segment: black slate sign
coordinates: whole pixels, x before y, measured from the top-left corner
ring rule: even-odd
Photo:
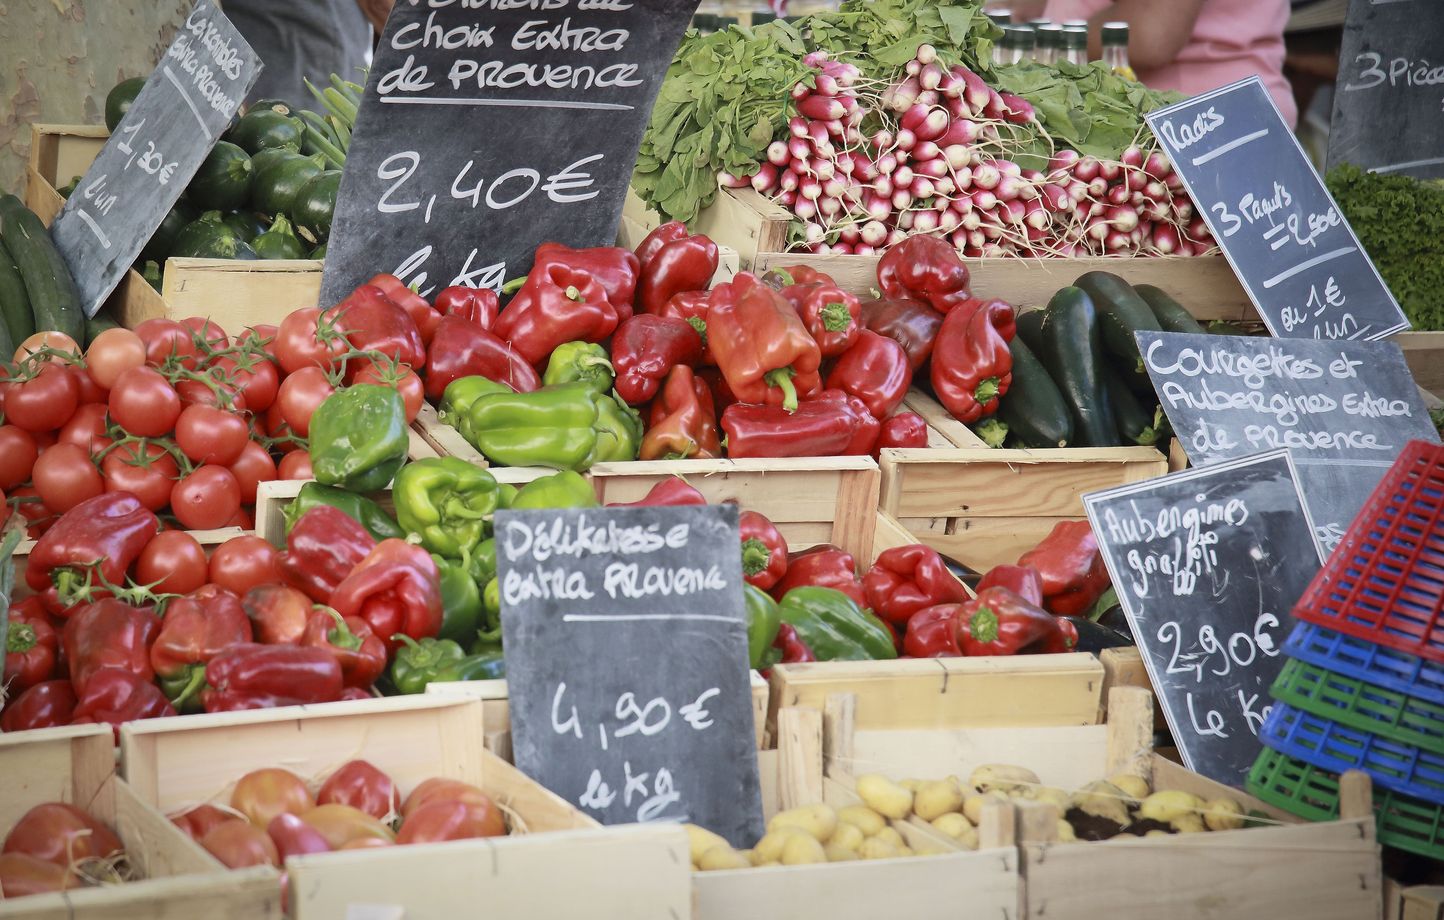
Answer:
[[[1351,0],[1344,28],[1328,150],[1328,168],[1346,161],[1377,173],[1407,175],[1423,179],[1444,177],[1444,60],[1438,58],[1440,39],[1444,37],[1444,4],[1436,0]]]
[[[1399,347],[1393,343],[1326,341],[1140,332],[1136,335],[1156,393],[1191,462],[1197,467],[1277,448],[1287,448],[1300,472],[1300,483],[1324,550],[1331,551],[1408,440],[1440,441]]]
[[[229,124],[263,66],[255,53],[212,0],[200,0],[181,26],[179,33],[51,226],[51,236],[74,277],[87,315],[93,316],[119,282]]]
[[[1376,340],[1410,327],[1409,323],[1258,78],[1250,78],[1147,114],[1147,121],[1270,331],[1280,337]]]
[[[666,820],[689,821],[713,830],[738,847],[751,847],[762,833],[762,817],[751,699],[736,508],[728,505],[629,509],[564,509],[497,513],[496,530],[514,757],[518,768],[604,824]]]
[[[1186,766],[1217,781],[1240,788],[1259,751],[1258,730],[1269,709],[1268,688],[1284,664],[1279,650],[1293,625],[1290,611],[1321,565],[1322,555],[1314,539],[1288,452],[1278,450],[1087,495],[1083,500],[1120,600]]]
[[[527,273],[536,245],[551,240],[574,246],[613,245],[642,134],[664,75],[698,0],[540,0],[536,2],[423,3],[402,0],[389,17],[366,88],[341,183],[324,268],[321,303],[335,303],[377,272],[392,272],[427,295],[452,284],[500,289],[504,281]]]

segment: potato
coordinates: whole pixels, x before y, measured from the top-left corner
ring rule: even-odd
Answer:
[[[1139,809],[1139,817],[1166,822],[1171,821],[1180,815],[1189,814],[1197,815],[1204,803],[1199,797],[1179,790],[1166,790],[1152,793],[1141,802]]]
[[[1033,787],[1042,784],[1036,773],[1020,766],[1005,764],[985,764],[977,768],[970,774],[967,785],[980,793],[996,790],[1007,793],[1017,790],[1025,792]]]
[[[752,864],[746,856],[725,844],[711,848],[706,852],[698,862],[698,868],[703,871],[711,871],[750,868]]]
[[[724,838],[717,834],[694,824],[688,823],[684,825],[688,836],[691,862],[695,865],[699,863],[702,856],[715,847],[720,846],[730,846]]]
[[[840,847],[834,840],[824,846],[824,853],[828,862],[837,862],[854,861],[860,859],[857,848]]]
[[[991,792],[987,793],[975,793],[965,797],[962,807],[962,812],[969,821],[975,826],[980,822],[983,809],[987,803],[995,801],[1006,802],[1009,798],[1001,792]]]
[[[874,835],[872,839],[880,839],[888,842],[892,844],[896,847],[901,847],[905,845],[905,841],[899,832],[894,828],[890,826],[884,828]]]
[[[899,784],[879,774],[864,774],[856,779],[856,792],[866,805],[884,817],[896,819],[906,818],[911,812],[913,803],[913,793]]]
[[[1068,793],[1061,789],[1055,787],[1041,786],[1032,790],[1030,794],[1026,796],[1029,800],[1047,804],[1051,804],[1058,808],[1060,814],[1068,810],[1070,797]]]
[[[760,839],[753,850],[755,863],[762,863],[779,860],[784,846],[789,837],[797,835],[809,836],[798,828],[786,827],[775,831],[769,832]]]
[[[828,842],[828,846],[837,846],[845,849],[856,850],[868,836],[857,825],[841,820]]]
[[[925,783],[914,792],[913,811],[922,820],[930,821],[946,813],[957,812],[963,802],[963,792],[961,787],[950,779]]]
[[[865,836],[871,836],[886,826],[886,820],[879,813],[864,805],[853,805],[844,807],[837,812],[838,821],[853,824],[861,830]]]
[[[940,832],[955,839],[960,839],[967,832],[973,829],[972,825],[963,814],[955,812],[950,812],[939,816],[931,821],[931,825]]]
[[[1170,821],[1171,826],[1180,833],[1201,833],[1206,831],[1204,820],[1198,813],[1182,813]]]
[[[767,824],[767,830],[771,832],[786,827],[794,827],[808,834],[821,843],[827,842],[836,828],[838,821],[837,813],[829,806],[824,804],[815,804],[786,810],[775,815]]]
[[[1068,808],[1076,808],[1088,815],[1108,820],[1122,828],[1131,823],[1126,794],[1119,788],[1106,781],[1096,780],[1086,785],[1073,794],[1068,803]]]
[[[898,781],[898,785],[912,792],[916,793],[927,781],[914,778],[906,778]]]
[[[1205,824],[1209,830],[1217,831],[1237,829],[1242,827],[1244,823],[1244,815],[1242,807],[1237,801],[1230,798],[1216,798],[1205,801],[1203,817]]]
[[[858,856],[865,860],[895,858],[901,855],[898,847],[889,841],[876,836],[868,838],[858,850]]]
[[[813,837],[804,833],[789,834],[784,843],[780,860],[783,865],[795,865],[816,864],[826,862],[827,858],[822,844]]]
[[[1171,836],[1170,832],[1160,829],[1153,829],[1145,832],[1144,837],[1166,837]]]
[[[1071,824],[1065,820],[1060,818],[1057,822],[1057,840],[1060,842],[1074,842],[1077,840],[1075,832]]]
[[[946,855],[949,851],[945,850],[940,847],[929,844],[924,844],[916,848],[913,852],[915,856],[927,856]]]
[[[979,846],[979,834],[977,829],[970,827],[959,836],[955,838],[961,847],[968,850],[977,850]]]
[[[1140,777],[1130,774],[1117,774],[1108,778],[1108,782],[1119,789],[1128,797],[1137,800],[1141,800],[1151,795],[1151,789],[1147,781]]]
[[[762,868],[760,867],[771,867],[782,866],[781,862],[776,860],[770,861],[758,864],[754,867]]]

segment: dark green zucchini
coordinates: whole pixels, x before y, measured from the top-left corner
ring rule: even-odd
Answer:
[[[123,81],[115,85],[108,93],[105,101],[104,118],[108,130],[113,133],[145,85],[146,77],[135,77]]]
[[[293,203],[306,183],[322,173],[322,167],[315,159],[295,155],[289,158],[274,162],[256,176],[251,193],[251,204],[254,209],[268,215],[289,214]]]
[[[263,150],[252,156],[253,175],[257,175],[276,163],[284,161],[301,155],[293,151],[283,148],[271,148]]]
[[[196,219],[197,215],[194,209],[182,200],[177,202],[167,213],[140,253],[139,261],[155,261],[162,264],[170,254],[177,235],[185,226]]]
[[[1120,445],[1116,422],[1107,394],[1104,374],[1106,367],[1098,313],[1089,295],[1079,287],[1068,287],[1058,291],[1050,301],[1042,327],[1043,352],[1040,357],[1056,383],[1072,414],[1075,446],[1102,447]]]
[[[1041,352],[1042,348],[1041,328],[1045,313],[1044,309],[1037,309],[1016,313],[1016,336],[1022,338],[1028,349],[1036,356]]]
[[[341,178],[340,170],[328,170],[320,173],[305,183],[292,201],[289,213],[292,222],[296,229],[308,235],[314,241],[323,242],[328,238]]]
[[[1151,408],[1141,400],[1123,380],[1116,370],[1108,368],[1105,374],[1105,382],[1109,401],[1114,414],[1119,436],[1124,443],[1151,446],[1157,443],[1161,432],[1158,423],[1162,416],[1156,404]]]
[[[271,226],[266,232],[255,237],[250,243],[257,256],[263,259],[303,259],[306,255],[305,247],[295,234],[285,215],[277,215]]]
[[[1135,290],[1148,305],[1163,331],[1196,334],[1204,334],[1204,329],[1185,308],[1161,289],[1152,285],[1136,285]]]
[[[0,196],[0,234],[24,282],[34,318],[37,331],[61,331],[78,342],[83,338],[85,316],[76,284],[43,223],[13,195]]]
[[[36,331],[34,327],[34,318],[24,281],[16,264],[7,247],[0,240],[0,313],[3,317],[3,324],[10,338],[16,343],[22,342]],[[13,348],[8,352],[0,352],[0,361],[6,360],[13,352]]]
[[[1123,279],[1109,272],[1095,271],[1080,276],[1074,283],[1089,295],[1096,309],[1105,350],[1123,362],[1123,368],[1135,375],[1147,375],[1143,369],[1140,352],[1134,333],[1141,330],[1162,331],[1159,323],[1146,301]]]
[[[238,238],[249,243],[266,231],[267,223],[263,218],[253,212],[247,211],[238,211],[223,215],[222,221],[235,232]]]
[[[237,245],[244,245],[233,229],[223,222],[219,211],[209,211],[182,229],[177,235],[171,255],[184,258],[206,258],[229,259],[236,258]]]
[[[254,175],[254,167],[248,155],[237,145],[224,141],[219,141],[196,172],[186,190],[187,196],[203,209],[233,210],[243,206],[250,196]]]
[[[304,134],[298,119],[270,108],[252,110],[240,118],[235,126],[226,135],[226,140],[238,146],[247,153],[253,155],[265,149],[286,149],[299,152]]]
[[[1009,430],[1021,446],[1029,448],[1053,448],[1067,446],[1073,439],[1072,419],[1067,404],[1053,379],[1019,334],[1009,344],[1012,361],[1012,380],[1009,390],[1000,400],[997,418],[1007,424]]]

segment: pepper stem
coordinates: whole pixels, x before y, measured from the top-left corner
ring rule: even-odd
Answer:
[[[824,329],[830,332],[844,332],[853,324],[852,316],[845,303],[841,302],[828,302],[819,312]]]
[[[1000,394],[1000,382],[998,377],[989,377],[979,383],[975,390],[974,397],[976,402],[980,405],[984,405],[998,398]]]
[[[528,275],[523,275],[506,282],[501,289],[501,293],[507,295],[515,293],[523,287],[528,279]]]
[[[741,547],[743,571],[746,576],[754,576],[764,571],[768,566],[772,554],[764,541],[754,536],[742,541]]]
[[[697,316],[686,318],[686,322],[694,328],[697,332],[702,341],[702,345],[704,349],[707,347],[707,325],[704,318]]]
[[[364,640],[360,637],[348,626],[340,613],[333,608],[325,607],[323,609],[332,617],[336,624],[327,634],[327,641],[333,646],[350,651],[355,651],[361,648]]]
[[[177,712],[181,712],[189,701],[206,686],[205,667],[201,665],[193,667],[182,690],[170,701]]]
[[[793,380],[794,371],[790,365],[767,372],[764,377],[764,381],[771,386],[775,386],[783,391],[783,398],[782,407],[789,412],[795,412],[798,407],[798,395]]]
[[[971,619],[968,626],[973,639],[980,643],[990,643],[996,641],[999,635],[999,620],[997,614],[986,606],[980,606]]]
[[[575,286],[568,286],[565,290],[565,296],[572,301],[581,302],[583,297],[579,289]]]
[[[38,640],[33,626],[27,623],[10,621],[5,650],[7,654],[20,654],[29,653],[36,645]]]

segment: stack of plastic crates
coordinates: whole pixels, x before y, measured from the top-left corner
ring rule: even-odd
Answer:
[[[1444,447],[1411,441],[1354,521],[1343,540],[1292,611],[1299,622],[1282,650],[1290,658],[1270,690],[1275,702],[1259,734],[1265,748],[1249,773],[1248,788],[1256,797],[1305,818],[1322,821],[1338,817],[1340,772],[1360,769],[1372,778],[1379,840],[1386,845],[1444,860],[1444,605]]]

